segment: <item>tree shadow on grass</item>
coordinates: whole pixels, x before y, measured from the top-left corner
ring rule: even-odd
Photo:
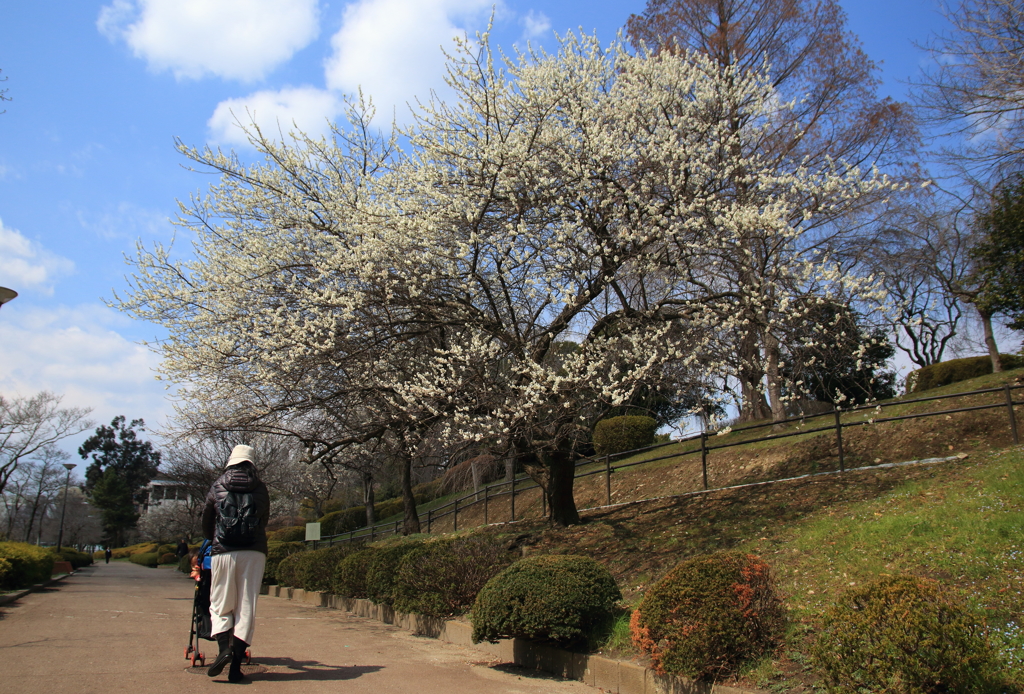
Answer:
[[[300,661],[289,658],[272,658],[260,657],[253,662],[273,669],[260,673],[254,673],[250,676],[255,680],[276,681],[339,681],[355,679],[363,675],[383,670],[383,666],[362,665],[342,666],[329,665],[313,660]],[[287,669],[288,671],[279,670],[275,668]]]

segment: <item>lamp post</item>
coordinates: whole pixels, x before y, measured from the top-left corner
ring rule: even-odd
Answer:
[[[4,304],[12,300],[18,296],[17,292],[11,289],[4,287],[0,287],[0,308]]]
[[[59,530],[57,549],[58,553],[60,551],[61,547],[63,532],[63,526],[66,509],[68,491],[70,475],[71,470],[76,467],[76,464],[64,463],[63,465],[67,471],[64,499],[62,507],[62,511]]]

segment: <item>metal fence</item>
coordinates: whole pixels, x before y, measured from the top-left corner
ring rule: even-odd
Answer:
[[[999,408],[1005,408],[1013,443],[1019,444],[1018,428],[1013,407],[1024,403],[1013,400],[1013,392],[1024,386],[1007,384],[1002,387],[838,409],[812,415],[805,415],[733,429],[728,433],[735,434],[797,423],[802,425],[812,420],[832,418],[827,425],[758,437],[715,444],[710,443],[719,436],[705,431],[692,436],[647,447],[614,454],[584,458],[576,463],[576,479],[594,475],[605,475],[605,494],[607,505],[612,505],[611,479],[614,472],[631,467],[701,454],[702,490],[710,490],[708,479],[708,456],[714,450],[823,432],[833,431],[837,447],[839,472],[846,472],[842,432],[844,428],[871,423],[875,424]],[[509,497],[509,510],[503,522],[516,521],[516,496],[540,489],[541,515],[546,516],[546,499],[540,486],[528,476],[514,476],[511,480],[491,483],[435,508],[428,509],[421,521],[429,534],[437,522],[452,516],[451,531],[459,530],[458,514],[482,503],[483,525],[491,523],[491,503]],[[888,417],[874,417],[866,421],[842,421],[842,415],[871,410],[881,413],[884,408],[1001,392],[1005,394],[1002,402]],[[321,538],[319,544],[367,540],[372,541],[387,536],[401,534],[403,519]],[[664,448],[698,441],[700,446],[687,451],[675,451],[670,454],[614,465],[613,460],[622,460]],[[780,480],[776,478],[763,481],[770,482]]]

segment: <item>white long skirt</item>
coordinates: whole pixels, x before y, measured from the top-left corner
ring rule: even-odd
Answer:
[[[255,626],[256,603],[260,590],[267,556],[259,551],[237,550],[211,556],[212,577],[210,610],[211,614],[211,633],[215,635],[233,630],[234,636],[251,645]]]

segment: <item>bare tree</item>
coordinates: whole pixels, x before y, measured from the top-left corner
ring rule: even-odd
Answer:
[[[944,133],[963,137],[956,145],[942,149],[940,154],[970,182],[983,185],[1019,168],[1024,154],[1024,63],[1024,5],[1018,0],[963,0],[957,5],[943,3],[943,11],[949,22],[948,30],[932,39],[925,47],[934,60],[917,85],[916,97],[926,120],[943,129]]]
[[[93,426],[93,422],[85,418],[91,410],[86,408],[60,408],[62,397],[49,392],[43,391],[31,397],[6,398],[0,394],[0,494],[21,462],[31,458],[59,441],[87,430]]]

